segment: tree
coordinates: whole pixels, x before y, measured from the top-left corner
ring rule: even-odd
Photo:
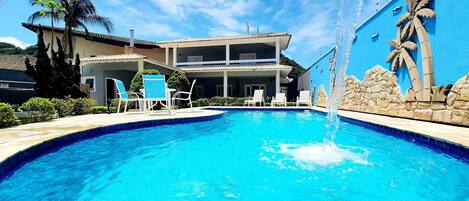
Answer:
[[[62,39],[66,42],[64,46],[68,51],[67,57],[72,58],[74,54],[73,45],[73,30],[80,28],[84,30],[87,36],[89,36],[88,28],[87,28],[86,24],[97,25],[103,27],[109,33],[113,30],[113,26],[112,22],[108,18],[101,16],[97,14],[95,6],[91,0],[41,0],[47,2],[52,1],[60,4],[60,11],[57,19],[63,20],[65,24],[64,38]],[[52,13],[45,12],[45,15],[38,15],[37,19],[42,16],[47,16],[51,17]],[[35,2],[36,0],[30,1]]]
[[[75,98],[85,97],[85,95],[80,88],[80,62],[78,53],[74,65],[72,61],[67,59],[65,55],[64,50],[59,39],[57,38],[58,51],[52,50],[51,57],[52,55],[52,61],[47,54],[49,48],[45,45],[41,28],[38,32],[37,55],[35,56],[37,59],[36,64],[32,65],[28,59],[25,60],[27,71],[26,69],[26,74],[33,78],[36,82],[35,89],[39,97],[48,98],[64,98],[68,96]]]
[[[178,91],[186,91],[189,89],[190,85],[190,83],[184,72],[176,71],[174,71],[170,77],[167,82],[169,88],[175,89]]]
[[[416,65],[409,53],[408,54],[407,50],[416,50],[417,46],[414,42],[408,41],[402,42],[401,34],[401,30],[398,30],[396,39],[390,41],[390,44],[394,49],[390,54],[387,59],[387,63],[392,63],[392,70],[395,71],[402,67],[407,66],[412,84],[415,96],[418,101],[422,101],[422,88],[420,76]]]
[[[25,62],[27,68],[25,73],[35,80],[36,84],[35,85],[35,90],[39,97],[52,98],[54,90],[53,84],[53,80],[55,80],[54,70],[51,64],[51,61],[47,53],[49,47],[45,45],[43,37],[43,33],[40,28],[38,32],[37,53],[36,57],[37,59],[35,66],[34,64],[33,66],[27,58]]]
[[[58,51],[56,52],[52,49],[52,65],[54,69],[56,75],[56,79],[54,82],[54,86],[57,93],[53,97],[60,98],[64,98],[70,96],[73,98],[80,98],[86,95],[81,91],[80,86],[80,66],[79,68],[80,63],[79,54],[76,55],[75,64],[72,64],[72,60],[67,60],[64,50],[59,38],[57,38]]]
[[[423,101],[430,101],[431,95],[431,87],[434,86],[434,76],[432,56],[431,47],[428,35],[424,26],[420,18],[433,18],[436,16],[435,12],[431,9],[426,7],[432,0],[407,0],[408,8],[408,12],[404,13],[399,19],[397,23],[397,27],[403,27],[401,35],[405,39],[410,39],[416,32],[418,37],[418,38],[421,49],[423,70],[424,77],[423,96]]]
[[[17,47],[14,45],[9,43],[1,42],[0,43],[0,55],[11,55],[22,54],[23,52],[21,48]]]
[[[285,65],[291,66],[293,67],[292,70],[288,76],[288,77],[293,78],[295,78],[303,72],[306,70],[299,64],[294,60],[293,60],[288,57],[281,54],[281,60],[280,64]]]
[[[30,16],[28,20],[32,23],[41,18],[46,17],[50,18],[51,22],[52,31],[51,42],[52,46],[52,50],[54,46],[54,21],[58,21],[59,19],[63,18],[63,14],[65,10],[61,4],[55,0],[33,0],[31,5],[38,5],[42,6],[42,9],[34,13]]]
[[[24,50],[19,47],[17,47],[14,45],[9,43],[1,42],[0,43],[0,55],[35,55],[37,50],[37,45],[29,46],[25,49]]]
[[[71,58],[73,55],[73,42],[72,38],[74,29],[81,28],[85,30],[86,35],[89,35],[88,29],[86,24],[97,25],[105,28],[108,33],[112,32],[113,28],[113,24],[108,18],[101,16],[96,13],[96,8],[91,0],[59,0],[63,7],[65,11],[64,13],[65,31],[64,35],[65,39],[68,43],[68,56]]]

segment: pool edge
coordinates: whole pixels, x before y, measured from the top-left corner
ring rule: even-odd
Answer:
[[[80,141],[118,132],[120,131],[144,128],[165,125],[199,122],[208,121],[220,118],[225,114],[224,110],[218,113],[203,116],[185,117],[161,119],[154,119],[120,123],[92,128],[82,130],[70,133],[43,141],[39,143],[18,151],[0,162],[0,183],[14,172],[25,164],[38,158],[39,157],[64,147]]]

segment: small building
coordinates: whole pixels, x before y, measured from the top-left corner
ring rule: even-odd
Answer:
[[[25,73],[26,68],[25,61],[27,57],[31,62],[35,64],[36,58],[28,55],[0,55],[0,102],[6,102],[12,104],[20,104],[24,102],[35,95],[34,88],[35,84],[34,80]]]
[[[275,96],[276,92],[287,92],[287,86],[289,82],[288,75],[293,67],[280,64],[280,53],[287,48],[291,37],[289,33],[272,33],[190,39],[156,42],[133,39],[134,33],[132,29],[128,38],[96,33],[89,33],[88,37],[83,31],[74,31],[74,51],[80,54],[82,74],[82,83],[90,84],[90,96],[103,106],[107,99],[116,97],[113,78],[122,80],[128,89],[133,77],[137,72],[146,69],[156,69],[168,77],[175,71],[185,72],[190,81],[197,79],[194,89],[195,98],[216,96],[233,97],[247,97],[253,95],[254,90],[262,88],[265,92],[265,96]],[[46,44],[51,42],[51,27],[41,26]],[[23,26],[37,33],[39,25],[28,24],[24,23]],[[54,28],[56,37],[61,38],[64,32],[63,28]]]

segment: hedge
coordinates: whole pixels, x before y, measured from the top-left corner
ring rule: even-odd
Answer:
[[[80,98],[75,100],[74,109],[74,114],[77,115],[89,114],[90,112],[90,108],[96,106],[97,104],[95,100],[94,99],[84,98]]]
[[[15,114],[14,110],[12,108],[9,104],[5,103],[0,103],[0,128],[3,128],[18,125],[19,123],[19,121]]]
[[[66,99],[59,99],[55,98],[51,100],[54,105],[55,109],[56,109],[59,116],[60,117],[65,117],[73,114],[73,113],[75,109],[76,99],[73,99],[69,97],[64,98]]]
[[[56,113],[56,110],[54,105],[49,99],[36,97],[30,99],[21,106],[21,110],[25,111],[29,114],[31,121],[32,122],[36,122],[47,121],[53,119]]]

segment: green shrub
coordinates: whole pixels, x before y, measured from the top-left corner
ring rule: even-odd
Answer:
[[[32,98],[30,99],[21,106],[21,110],[25,111],[29,114],[31,121],[32,122],[36,122],[47,121],[53,119],[56,112],[54,105],[49,99],[35,97],[37,98]]]
[[[158,75],[161,73],[157,70],[144,70],[136,73],[131,82],[130,89],[130,91],[139,92],[139,90],[143,88],[143,75]]]
[[[212,97],[209,102],[210,102],[211,107],[212,106],[224,106],[228,104],[229,98],[225,97],[215,96],[216,97]]]
[[[201,98],[193,102],[193,107],[200,107],[209,106],[209,104],[210,104],[208,99],[206,98]]]
[[[8,127],[18,125],[19,123],[19,121],[15,114],[14,110],[12,108],[9,104],[5,103],[0,103],[0,128]]]
[[[169,88],[175,89],[178,91],[188,91],[190,86],[190,83],[188,79],[185,74],[185,73],[177,71],[174,71],[170,77],[167,82]]]
[[[90,112],[90,108],[96,106],[97,104],[95,100],[87,98],[80,98],[75,100],[74,109],[74,114],[78,115],[89,114]]]
[[[60,99],[54,98],[51,100],[54,105],[55,109],[56,109],[59,116],[59,117],[63,117],[68,116],[73,114],[75,108],[75,104],[76,100],[69,97],[64,98],[66,99]]]
[[[90,113],[95,114],[104,114],[108,113],[108,107],[106,106],[95,106],[90,108]],[[109,107],[109,109],[111,113],[114,113],[118,110],[114,107]]]

